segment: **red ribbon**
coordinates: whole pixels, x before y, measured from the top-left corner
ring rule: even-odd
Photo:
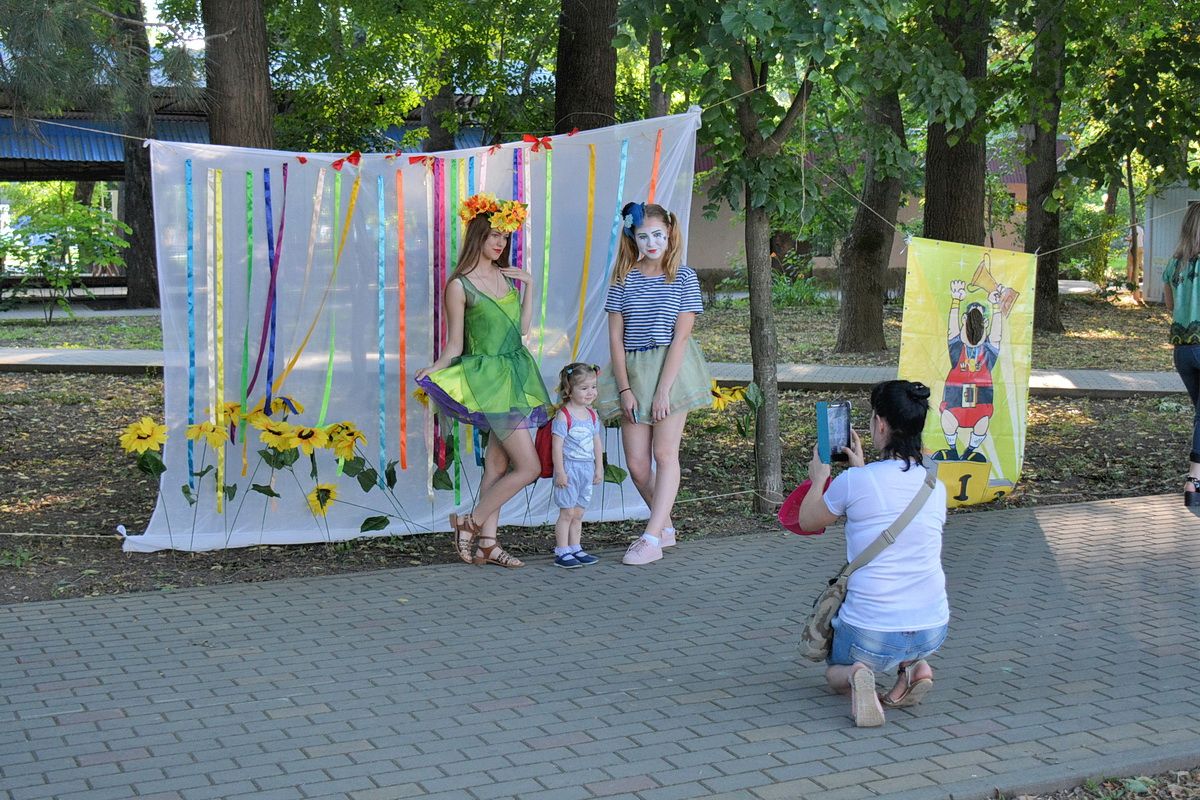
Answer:
[[[432,168],[436,157],[430,156],[409,156],[409,164],[415,164],[424,163],[426,167]]]
[[[576,135],[579,131],[579,127],[573,127],[571,131],[569,132],[568,132],[567,136],[572,136]]]
[[[491,146],[488,151],[488,155],[493,155],[497,150],[501,149],[503,145],[500,142]]]
[[[336,160],[330,166],[336,171],[340,171],[346,162],[354,166],[358,166],[361,160],[361,151],[355,150],[347,156]]]
[[[531,152],[538,152],[539,148],[543,148],[546,150],[552,150],[552,144],[551,137],[548,136],[540,138],[530,134],[523,134],[523,141],[527,143],[532,143]]]
[[[297,156],[297,159],[301,165],[306,164],[308,160],[307,157],[303,156]]]

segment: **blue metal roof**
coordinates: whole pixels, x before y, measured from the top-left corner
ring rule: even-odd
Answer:
[[[0,116],[0,159],[18,159],[48,161],[91,162],[123,162],[122,137],[104,132],[121,133],[120,123],[87,119],[46,120],[63,124],[36,124],[36,131],[25,126],[19,128],[13,119]],[[206,120],[160,119],[155,122],[155,138],[162,140],[195,143],[209,143],[208,126]]]

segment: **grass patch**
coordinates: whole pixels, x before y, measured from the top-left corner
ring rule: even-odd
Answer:
[[[1161,306],[1140,306],[1119,300],[1110,301],[1088,296],[1067,296],[1063,298],[1063,322],[1067,329],[1065,334],[1035,334],[1032,359],[1034,368],[1173,371],[1172,348],[1166,340],[1171,318]],[[799,307],[775,309],[780,362],[793,363],[871,366],[897,365],[903,312],[899,306],[884,307],[884,333],[887,350],[871,353],[834,353],[839,315],[838,308]],[[749,306],[744,300],[721,303],[697,317],[696,334],[708,360],[745,363],[750,361]]]
[[[162,349],[161,325],[158,316],[126,316],[118,317],[55,318],[49,325],[39,319],[0,320],[0,347],[112,349]]]

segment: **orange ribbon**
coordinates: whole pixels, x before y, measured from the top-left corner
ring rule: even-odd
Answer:
[[[659,169],[662,145],[663,130],[660,128],[657,133],[648,195],[646,203],[654,203],[659,174]]]

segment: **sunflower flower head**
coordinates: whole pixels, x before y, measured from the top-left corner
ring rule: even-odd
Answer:
[[[417,389],[412,392],[412,397],[424,406],[428,407],[429,403],[429,396],[423,388],[418,387]]]
[[[186,438],[192,441],[196,441],[207,440],[209,446],[215,449],[222,447],[226,438],[225,432],[222,428],[218,428],[214,422],[210,421],[205,421],[200,423],[189,425],[186,431]]]
[[[366,437],[354,424],[348,421],[331,424],[325,429],[328,436],[328,446],[332,449],[336,457],[340,459],[352,459],[355,454],[356,442],[360,441],[366,444]]]
[[[322,448],[328,445],[328,435],[324,429],[297,425],[291,427],[291,446],[300,448],[304,454],[311,455],[315,448]]]
[[[159,451],[168,437],[166,425],[159,424],[149,417],[143,417],[138,421],[129,425],[121,435],[120,440],[121,445],[126,452],[142,454],[148,450]]]
[[[307,496],[307,501],[310,508],[314,514],[325,516],[329,505],[333,503],[337,496],[337,489],[335,484],[323,483],[319,483],[315,487]]]
[[[461,219],[464,224],[468,223],[477,216],[481,214],[490,215],[500,209],[500,203],[495,196],[489,193],[478,193],[464,200],[460,206],[459,213]]]
[[[293,439],[293,426],[286,422],[267,419],[263,424],[258,426],[261,432],[259,437],[263,443],[277,450],[284,451],[292,449],[297,446]]]
[[[269,416],[279,415],[300,414],[304,413],[304,406],[293,398],[283,395],[275,395],[271,400]],[[253,408],[248,416],[252,416],[256,413],[261,413],[266,414],[265,402],[265,398],[259,400]]]
[[[745,399],[746,387],[720,387],[714,379],[711,385],[710,392],[712,396],[712,408],[717,411],[723,411],[732,403]]]
[[[500,207],[490,218],[492,228],[505,233],[511,233],[517,230],[524,224],[527,214],[527,205],[517,201],[505,201],[500,203]]]

